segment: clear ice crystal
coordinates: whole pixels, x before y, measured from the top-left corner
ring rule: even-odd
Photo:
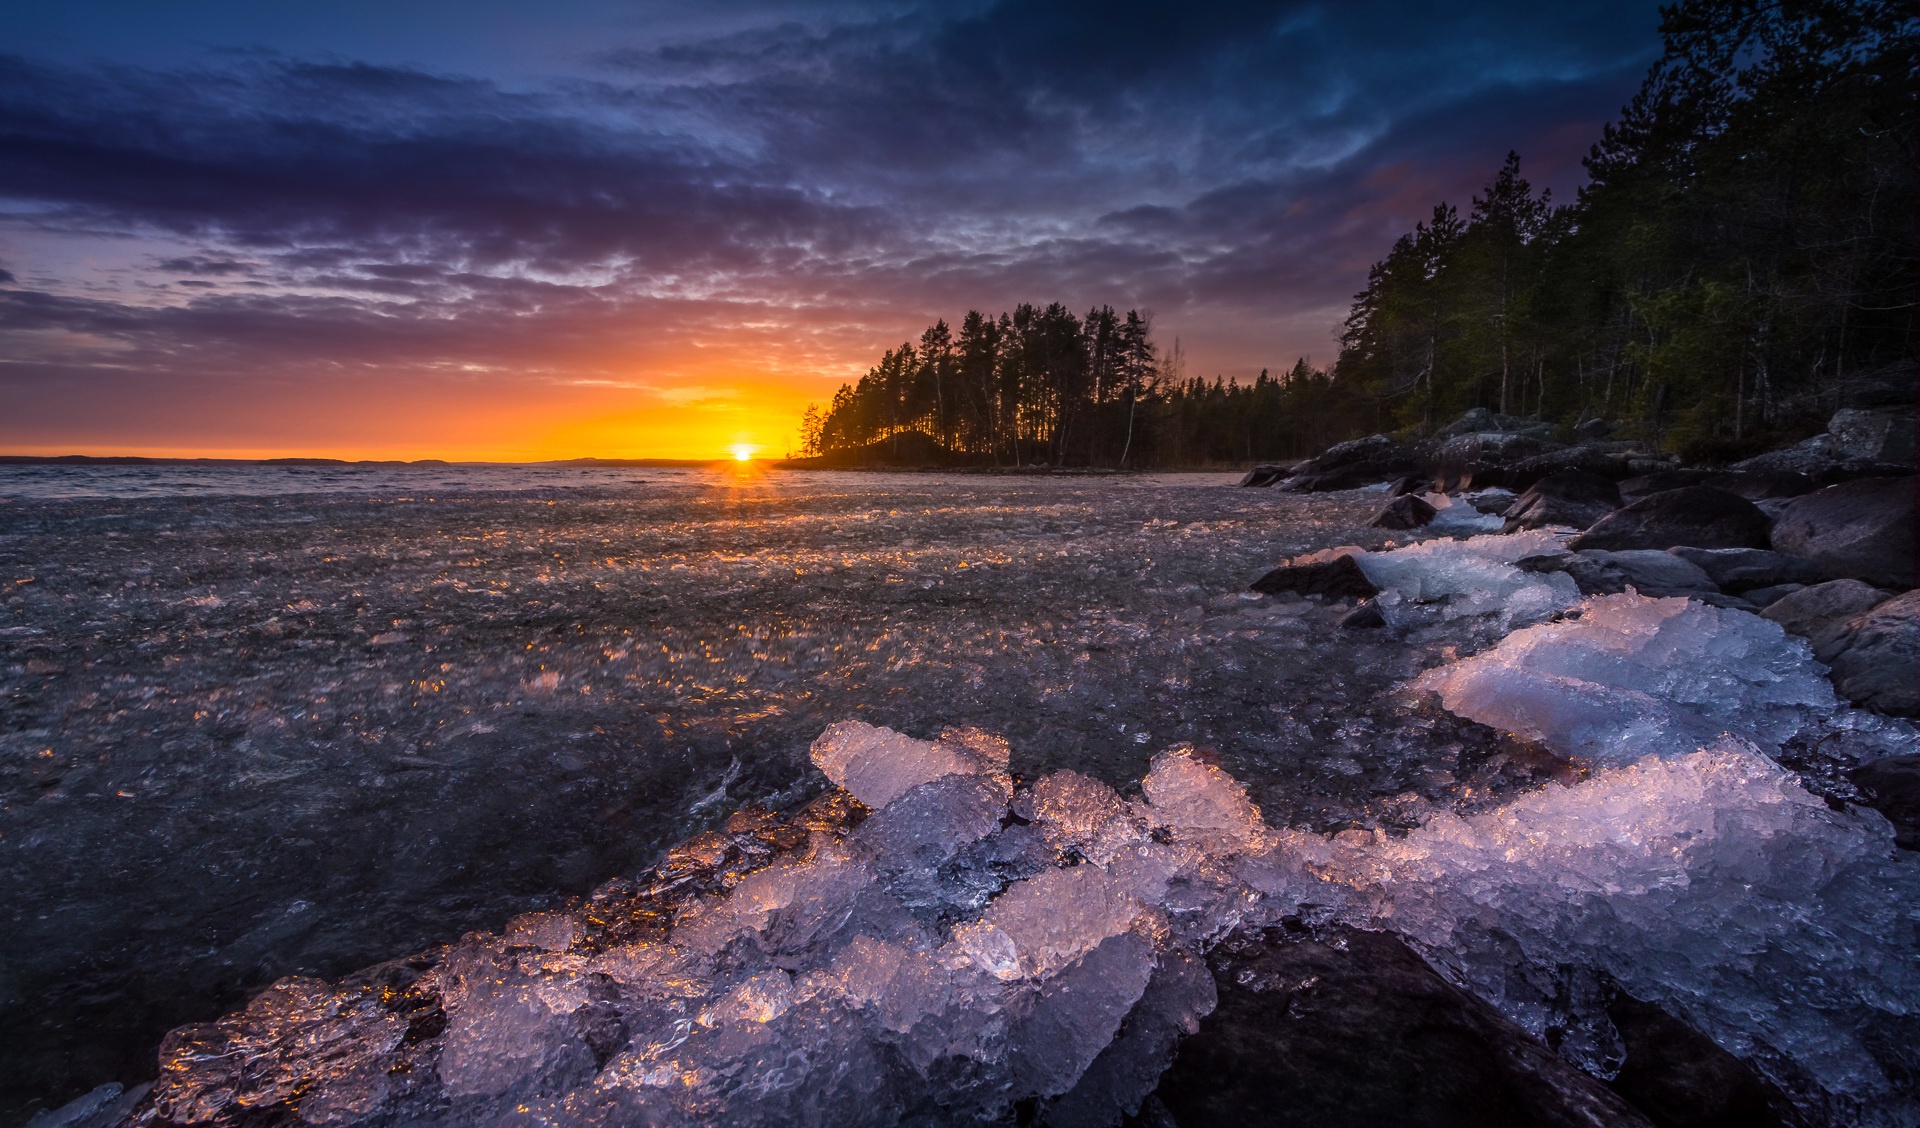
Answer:
[[[835,785],[842,787],[868,808],[882,808],[915,787],[951,774],[982,775],[1007,783],[1007,744],[971,730],[951,731],[938,741],[925,741],[858,721],[844,721],[829,726],[812,745],[812,759]]]

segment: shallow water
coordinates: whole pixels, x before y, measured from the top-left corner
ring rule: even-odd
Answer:
[[[1245,584],[1281,556],[1337,544],[1381,545],[1374,494],[1303,496],[1233,488],[1226,476],[1028,477],[401,467],[368,472],[211,471],[181,486],[178,468],[0,468],[0,986],[10,1018],[0,1029],[0,1072],[12,1110],[153,1073],[153,1046],[167,1027],[220,1014],[275,977],[299,970],[328,976],[505,920],[654,862],[665,846],[753,798],[790,806],[823,785],[805,749],[827,723],[852,716],[923,736],[966,723],[1008,736],[1017,774],[1071,767],[1119,785],[1140,778],[1152,753],[1182,739],[1213,747],[1278,826],[1409,825],[1435,806],[1469,809],[1564,768],[1503,744],[1486,728],[1399,703],[1391,687],[1452,655],[1461,631],[1428,642],[1336,628],[1341,607],[1244,596]]]

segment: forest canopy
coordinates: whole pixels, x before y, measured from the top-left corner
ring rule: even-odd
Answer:
[[[1100,306],[1079,317],[1060,304],[938,322],[804,418],[803,445],[809,454],[868,452],[889,460],[997,465],[1167,466],[1293,458],[1370,431],[1429,432],[1475,406],[1571,428],[1594,418],[1700,459],[1732,458],[1816,431],[1837,406],[1912,402],[1916,276],[1916,60],[1920,21],[1907,4],[1864,0],[1687,0],[1662,10],[1663,55],[1584,161],[1589,180],[1569,203],[1533,191],[1513,153],[1464,209],[1442,202],[1374,264],[1341,330],[1339,358],[1324,372],[1301,361],[1277,377],[1264,371],[1250,384],[1186,377],[1178,352],[1157,346],[1146,314]]]

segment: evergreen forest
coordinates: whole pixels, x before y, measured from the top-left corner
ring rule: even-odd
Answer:
[[[1374,264],[1341,329],[1338,359],[1325,371],[1302,362],[1247,383],[1186,377],[1179,349],[1155,342],[1147,314],[1099,306],[1080,316],[1058,303],[938,322],[803,419],[803,449],[833,461],[1145,468],[1295,459],[1364,433],[1426,434],[1475,407],[1572,428],[1592,419],[1702,462],[1728,461],[1819,430],[1836,407],[1912,403],[1915,353],[1917,57],[1920,17],[1908,4],[1873,0],[1688,0],[1662,9],[1663,56],[1584,160],[1588,181],[1568,203],[1533,190],[1513,153],[1464,208],[1442,202]]]

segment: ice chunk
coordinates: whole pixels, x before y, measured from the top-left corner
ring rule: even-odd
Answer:
[[[908,868],[930,869],[951,858],[960,848],[995,831],[1007,809],[1006,795],[996,779],[973,775],[945,775],[928,783],[918,784],[868,819],[853,835],[853,840],[876,851],[882,871],[893,872]]]
[[[1579,619],[1543,624],[1514,632],[1485,653],[1425,673],[1414,684],[1438,692],[1444,705],[1456,714],[1545,743],[1566,754],[1622,764],[1647,753],[1684,753],[1726,731],[1767,746],[1778,745],[1806,722],[1811,710],[1831,710],[1837,703],[1830,686],[1813,665],[1806,644],[1765,619],[1680,598],[1655,599],[1631,593],[1587,599]]]
[[[950,774],[982,775],[1006,783],[1007,747],[969,729],[952,732],[935,742],[922,741],[887,729],[856,721],[845,721],[830,725],[812,745],[811,754],[816,765],[834,782],[870,808],[882,808],[914,787]]]
[[[458,950],[439,968],[448,1019],[438,1073],[448,1092],[457,1096],[485,1096],[526,1093],[540,1087],[580,1081],[591,1075],[594,1059],[566,1018],[588,1002],[585,978],[563,965],[548,974],[545,965],[515,960],[491,944]],[[585,957],[572,957],[584,971]]]
[[[1260,842],[1265,828],[1258,807],[1247,798],[1245,787],[1220,768],[1216,762],[1190,745],[1178,745],[1155,756],[1142,785],[1156,825],[1167,827],[1179,838],[1188,838],[1218,853],[1240,852]]]
[[[1047,842],[1057,850],[1084,850],[1093,844],[1112,821],[1123,816],[1127,807],[1117,793],[1105,784],[1077,772],[1062,770],[1043,777],[1024,795],[1019,813],[1040,827]]]
[[[991,904],[978,922],[957,927],[950,948],[960,959],[1002,980],[1049,975],[1076,960],[1108,938],[1128,929],[1143,910],[1141,904],[1102,867],[1090,864],[1049,871],[1013,885]]]
[[[1156,960],[1152,942],[1132,933],[1122,933],[1106,938],[1084,956],[1042,985],[1033,997],[1029,1011],[1010,1030],[1008,1040],[1015,1084],[1022,1090],[1043,1097],[1057,1096],[1071,1089],[1094,1059],[1111,1043],[1123,1019],[1144,993]]]

